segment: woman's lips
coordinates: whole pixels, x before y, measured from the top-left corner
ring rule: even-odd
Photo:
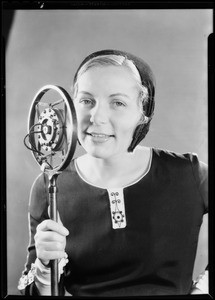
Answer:
[[[100,142],[100,143],[108,141],[111,137],[114,137],[114,135],[111,135],[102,133],[90,132],[92,133],[86,132],[86,134],[90,137],[92,141],[96,142]]]
[[[112,136],[113,137],[115,135],[111,135],[102,133],[90,132],[92,133],[87,132],[87,134],[92,136],[95,137],[111,137]]]

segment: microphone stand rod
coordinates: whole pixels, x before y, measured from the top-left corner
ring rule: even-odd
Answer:
[[[48,189],[49,193],[50,216],[51,220],[57,222],[57,190],[56,181],[59,174],[60,173],[54,173],[56,174],[51,174],[49,177],[49,185]],[[58,259],[56,259],[50,261],[51,273],[51,295],[53,296],[57,296],[59,295],[58,278]]]

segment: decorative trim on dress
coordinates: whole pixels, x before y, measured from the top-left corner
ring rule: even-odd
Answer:
[[[23,274],[19,280],[18,286],[18,290],[22,290],[24,289],[33,282],[37,279],[37,282],[47,286],[51,285],[51,270],[50,268],[43,265],[41,261],[37,258],[36,258],[35,262],[31,263],[31,267],[28,273],[27,274]],[[65,265],[68,263],[68,257],[67,253],[65,253],[65,257],[61,258],[58,262],[58,274],[59,278],[58,278],[60,281],[60,277],[62,273],[63,275]]]
[[[18,286],[18,290],[22,290],[24,289],[33,282],[36,274],[36,267],[34,263],[31,264],[31,268],[30,270],[27,274],[23,274],[19,280]]]
[[[110,208],[112,224],[112,228],[115,229],[120,229],[125,228],[127,224],[126,219],[125,209],[124,200],[123,188],[118,188],[116,189],[108,189],[109,200],[110,204]]]

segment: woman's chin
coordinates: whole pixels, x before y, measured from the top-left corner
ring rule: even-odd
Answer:
[[[106,149],[87,149],[87,153],[92,156],[96,158],[103,159],[105,159],[111,156],[111,154],[109,151],[108,153],[104,150]]]
[[[88,154],[94,157],[99,158],[105,158],[112,155],[115,151],[114,148],[113,141],[109,139],[106,141],[95,141],[91,139],[88,141],[81,142],[82,146]]]
[[[127,153],[128,146],[127,144],[121,145],[121,147],[116,143],[114,139],[110,138],[112,139],[108,139],[108,141],[104,142],[98,141],[100,142],[97,142],[90,140],[81,141],[82,146],[87,153],[91,156],[96,157],[94,158],[104,159],[113,158],[113,157]]]

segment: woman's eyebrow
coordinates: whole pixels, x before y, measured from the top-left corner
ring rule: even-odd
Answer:
[[[90,96],[94,96],[92,94],[86,91],[78,91],[78,94],[82,94]]]
[[[129,96],[123,93],[114,93],[116,94],[111,94],[110,97],[122,96],[128,98],[129,98]]]
[[[130,98],[127,94],[121,93],[116,93],[112,94],[108,97],[112,97],[121,96],[128,98],[129,100]]]
[[[114,93],[109,95],[110,98],[119,96],[123,97],[127,97],[125,98],[130,99],[130,97],[126,94],[120,92],[118,93]],[[84,95],[93,97],[93,94],[89,93],[91,92],[83,91],[78,91],[78,94],[83,94]]]

